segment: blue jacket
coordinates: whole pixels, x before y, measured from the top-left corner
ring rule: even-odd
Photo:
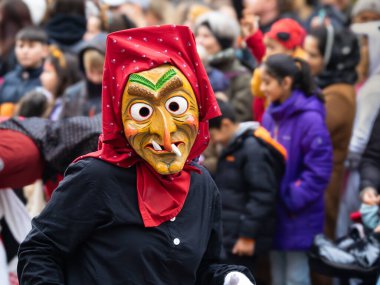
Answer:
[[[323,103],[316,96],[306,97],[301,91],[293,91],[290,98],[280,105],[271,104],[264,115],[263,126],[268,129],[273,137],[286,148],[288,155],[285,174],[281,186],[277,206],[277,214],[276,231],[274,241],[274,247],[278,250],[305,250],[309,248],[315,235],[323,231],[324,211],[324,191],[328,183],[332,169],[332,146],[325,122],[325,112]]]
[[[41,86],[40,76],[42,72],[42,66],[38,68],[34,69],[23,69],[19,64],[14,70],[6,74],[3,84],[0,87],[0,104],[8,102],[12,103],[16,103],[28,92],[32,90],[36,87]]]

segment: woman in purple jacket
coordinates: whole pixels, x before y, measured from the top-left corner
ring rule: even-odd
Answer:
[[[276,231],[274,239],[274,250],[271,254],[272,278],[272,285],[310,285],[310,279],[306,252],[311,245],[315,235],[323,232],[324,210],[324,190],[328,184],[332,168],[332,147],[328,131],[325,122],[325,112],[323,99],[313,82],[308,65],[302,60],[278,53],[268,58],[262,66],[262,78],[261,89],[270,100],[271,104],[264,116],[263,125],[271,132],[272,136],[286,148],[288,153],[288,160],[277,203],[277,216]]]

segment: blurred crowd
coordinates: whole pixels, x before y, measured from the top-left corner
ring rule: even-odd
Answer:
[[[225,260],[235,264],[244,264],[252,270],[259,284],[287,285],[300,284],[375,284],[376,278],[350,280],[339,275],[339,280],[334,280],[314,271],[309,265],[308,252],[320,233],[332,240],[347,235],[354,219],[352,213],[358,212],[369,234],[380,233],[379,205],[380,175],[380,0],[207,0],[201,1],[159,0],[0,0],[0,188],[11,188],[27,207],[30,217],[37,215],[43,208],[70,162],[78,156],[96,149],[101,126],[102,77],[107,34],[115,31],[154,25],[172,24],[189,26],[194,34],[199,54],[221,108],[222,116],[210,122],[211,143],[199,160],[211,173],[221,193],[224,230]],[[0,266],[14,272],[17,246],[21,241],[20,222],[5,218],[7,211],[0,210],[3,215],[2,240],[5,245],[0,252]],[[14,274],[9,282],[0,270],[0,284],[18,283]]]

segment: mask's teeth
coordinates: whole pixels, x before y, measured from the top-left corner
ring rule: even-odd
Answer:
[[[162,151],[162,149],[160,145],[153,140],[152,141],[152,145],[154,149],[154,150],[158,151]]]
[[[180,157],[182,156],[181,152],[178,147],[174,144],[170,145],[172,146],[172,149],[175,154]]]

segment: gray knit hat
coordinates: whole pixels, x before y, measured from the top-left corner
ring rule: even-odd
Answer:
[[[236,19],[227,16],[220,12],[213,11],[204,14],[198,17],[195,24],[195,30],[197,31],[200,26],[205,25],[211,32],[215,37],[221,46],[223,50],[232,47],[236,41],[240,33],[240,28],[239,24]]]
[[[358,0],[353,7],[351,15],[354,16],[355,16],[364,11],[371,11],[380,14],[380,0]]]

